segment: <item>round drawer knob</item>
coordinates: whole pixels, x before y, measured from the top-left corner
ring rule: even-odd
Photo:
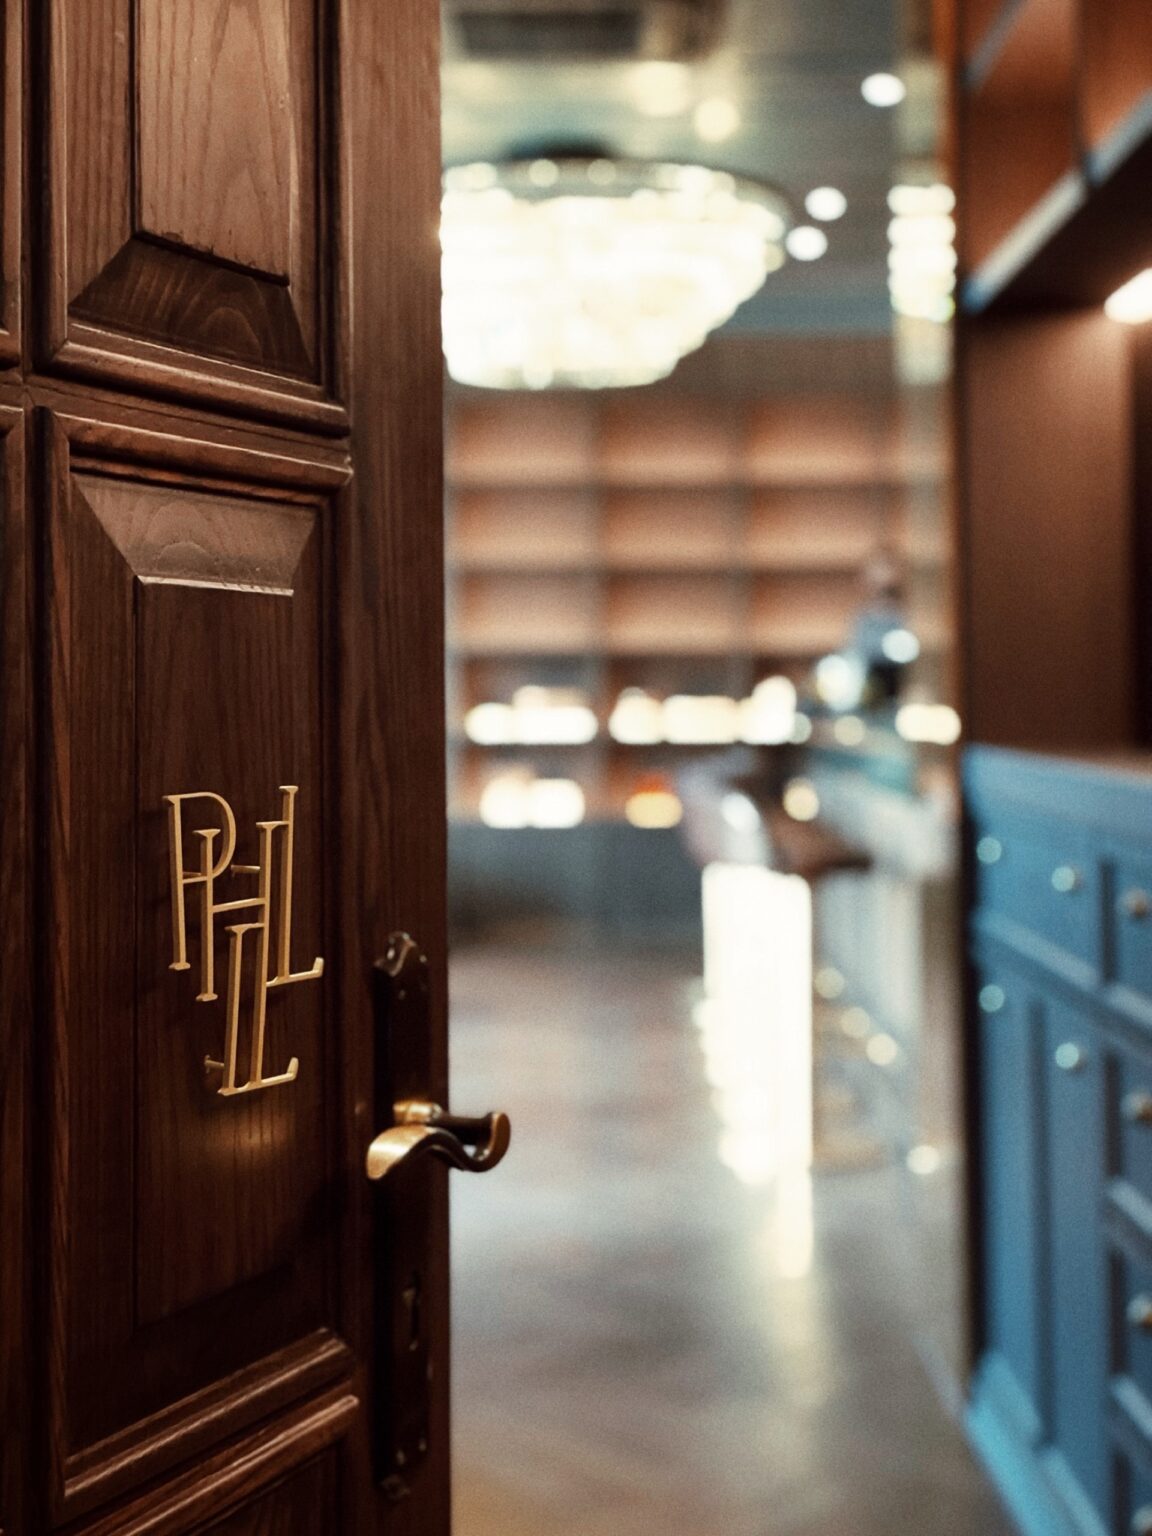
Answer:
[[[1124,1097],[1121,1106],[1121,1112],[1124,1119],[1133,1124],[1152,1125],[1152,1093],[1144,1090],[1135,1090]]]
[[[1152,911],[1152,899],[1146,891],[1138,888],[1134,888],[1124,893],[1120,899],[1118,905],[1123,915],[1134,921],[1146,920]]]
[[[1003,856],[1003,846],[999,839],[989,835],[984,835],[978,841],[976,847],[976,857],[981,864],[990,865],[998,863]]]
[[[980,1010],[986,1014],[994,1014],[999,1012],[1004,1008],[1006,1001],[1006,996],[1003,989],[995,984],[987,984],[981,988],[978,999]]]
[[[1146,1504],[1133,1515],[1130,1525],[1131,1536],[1152,1536],[1152,1506]]]
[[[1081,871],[1070,865],[1060,865],[1051,873],[1051,884],[1054,890],[1061,894],[1071,894],[1081,889],[1084,881]]]
[[[1087,1054],[1082,1047],[1073,1042],[1065,1042],[1058,1046],[1054,1053],[1054,1059],[1057,1066],[1065,1072],[1074,1073],[1083,1070],[1087,1063]]]
[[[1135,1329],[1143,1331],[1152,1331],[1152,1297],[1146,1293],[1139,1293],[1129,1301],[1126,1311],[1126,1317],[1129,1324]]]

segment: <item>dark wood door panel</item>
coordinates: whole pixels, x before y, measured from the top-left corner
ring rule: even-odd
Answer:
[[[0,157],[0,370],[11,368],[21,360],[21,172],[23,160],[23,105],[22,96],[24,31],[22,0],[0,0],[0,141],[4,149]]]
[[[233,1442],[159,1488],[118,1506],[76,1529],[76,1536],[190,1536],[194,1533],[223,1532],[230,1536],[347,1536],[346,1465],[341,1451],[361,1407],[356,1395],[337,1389]]]
[[[57,371],[335,432],[345,430],[337,356],[339,160],[331,124],[338,93],[338,51],[320,47],[328,27],[329,0],[106,0],[49,0],[46,59],[49,291],[41,326],[44,366]]]
[[[198,1395],[238,1372],[249,1372],[215,1424],[228,1433],[283,1371],[284,1352],[302,1347],[313,1371],[339,1340],[337,1285],[343,1167],[339,1059],[327,984],[312,960],[331,951],[332,620],[327,571],[344,472],[324,462],[291,461],[289,485],[236,476],[237,452],[222,449],[213,475],[210,446],[52,417],[49,684],[54,773],[49,874],[53,966],[53,1165],[58,1223],[54,1244],[57,1448],[61,1478],[77,1497],[123,1475],[134,1442],[179,1444],[173,1412],[187,1431],[202,1420]],[[184,883],[183,950],[176,942],[173,849],[189,875],[206,845],[218,874],[208,915],[203,884]],[[265,467],[259,454],[239,455],[250,474]],[[293,1061],[294,1080],[264,1087]],[[235,845],[222,857],[231,814]]]
[[[27,1451],[29,1425],[23,1397],[29,1337],[23,1310],[28,1292],[32,1209],[28,1200],[28,1144],[33,1115],[31,1105],[31,1013],[32,975],[29,960],[30,909],[26,898],[32,868],[30,744],[28,726],[30,706],[30,601],[33,582],[30,534],[24,496],[24,419],[21,410],[0,406],[0,677],[0,923],[0,1170],[17,1172],[0,1182],[0,1531],[23,1529],[22,1465]]]

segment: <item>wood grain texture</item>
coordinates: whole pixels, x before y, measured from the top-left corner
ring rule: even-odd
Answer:
[[[332,1478],[324,1479],[328,1499],[323,1504],[309,1496],[294,1510],[288,1510],[273,1485],[301,1467],[306,1467],[345,1436],[361,1406],[355,1395],[336,1390],[204,1460],[195,1469],[171,1481],[159,1494],[149,1494],[84,1527],[85,1536],[173,1536],[218,1525],[237,1536],[263,1536],[267,1532],[307,1533],[337,1531],[331,1520]],[[304,1487],[315,1486],[306,1469],[302,1479]],[[255,1502],[271,1490],[270,1505]]]
[[[49,0],[37,23],[48,73],[41,99],[43,134],[36,144],[44,180],[49,292],[36,326],[43,366],[83,377],[336,432],[347,424],[333,395],[339,381],[336,244],[341,217],[336,133],[338,48],[328,45],[328,0],[178,0],[173,5],[152,0]]]
[[[0,0],[0,219],[0,370],[18,363],[22,352],[22,170],[24,159],[23,104],[24,11],[20,0]]]
[[[2,1086],[0,1217],[29,1243],[0,1251],[0,1276],[16,1310],[0,1310],[0,1364],[15,1363],[16,1399],[0,1399],[0,1526],[23,1535],[61,1525],[100,1536],[215,1530],[238,1536],[432,1536],[448,1527],[447,1212],[443,1177],[414,1178],[394,1211],[373,1206],[362,1163],[373,1130],[371,967],[390,929],[410,925],[429,945],[443,983],[444,913],[437,47],[435,16],[424,0],[206,0],[206,4],[49,0],[32,12],[29,163],[46,196],[23,255],[47,275],[29,326],[37,366],[15,391],[32,405],[36,451],[31,493],[2,521],[6,682],[29,673],[37,712],[34,825],[19,811],[19,777],[4,778],[6,845],[4,959],[19,963],[29,889],[37,889],[37,999],[22,998],[16,970],[0,1007],[0,1064],[14,1073]],[[163,794],[215,788],[236,807],[242,862],[253,862],[255,821],[277,818],[279,784],[298,781],[294,931],[300,966],[324,954],[326,977],[269,999],[269,1063],[300,1056],[292,1090],[224,1101],[203,1081],[202,1058],[220,1051],[222,1016],[171,970]],[[434,1449],[411,1499],[395,1507],[375,1489],[371,1414],[377,1329],[376,1248],[400,1229],[426,1269],[435,1385]],[[446,1094],[443,985],[433,1030],[411,1063],[431,1094]],[[35,643],[9,596],[28,580],[32,534],[41,552],[32,595]],[[0,728],[7,746],[31,705],[6,686]],[[240,84],[264,90],[266,121],[241,121]],[[23,1229],[26,1187],[39,1219]],[[352,435],[338,394],[357,404]]]
[[[324,1320],[325,1272],[334,1265],[333,1226],[323,1215],[328,1173],[324,1109],[333,1054],[322,988],[285,988],[269,1003],[269,1048],[312,1061],[291,1092],[227,1104],[205,1088],[202,1059],[221,1050],[223,1018],[171,972],[163,795],[217,787],[234,805],[240,828],[239,859],[256,859],[256,821],[276,816],[280,782],[304,787],[296,857],[305,876],[322,867],[325,815],[319,682],[322,577],[312,512],[182,490],[69,474],[58,494],[53,573],[60,630],[67,610],[67,674],[57,664],[50,682],[61,713],[55,756],[72,764],[68,794],[61,799],[53,903],[55,930],[68,937],[58,960],[73,1150],[66,1162],[69,1445],[78,1449],[288,1343]],[[124,551],[141,555],[140,521],[163,519],[167,549],[181,508],[185,537],[194,545],[206,522],[225,543],[229,582],[206,586],[182,574],[141,584]],[[265,590],[268,548],[284,538],[285,518],[298,561],[295,592]],[[319,950],[323,922],[317,882],[304,878],[297,887],[296,930]]]
[[[137,229],[206,254],[287,281],[291,264],[293,197],[298,157],[294,134],[288,0],[265,0],[261,5],[237,4],[232,0],[136,0],[137,127]]]
[[[33,546],[24,498],[24,437],[22,413],[8,408],[0,409],[0,672],[4,683],[0,695],[0,955],[4,984],[0,989],[0,1169],[16,1173],[0,1180],[0,1358],[0,1526],[19,1531],[24,1520],[28,1427],[25,1395],[29,1366],[25,1305],[31,1295],[31,1211],[27,1204],[31,1148],[32,1064],[31,1007],[33,976],[29,895],[33,871],[31,838],[33,741],[30,686],[30,609],[33,587]]]
[[[369,969],[388,933],[410,931],[431,958],[433,1015],[426,1067],[431,1095],[447,1091],[444,746],[443,641],[442,382],[437,214],[440,194],[438,41],[434,7],[421,0],[345,0],[348,120],[377,125],[373,135],[350,135],[348,200],[357,215],[350,232],[351,311],[354,315],[350,404],[355,475],[338,529],[342,757],[339,780],[343,847],[340,1017],[346,1021],[351,1070],[347,1084],[348,1167],[356,1164],[358,1130],[371,1112],[355,1085],[371,1080],[372,1021]],[[379,1528],[394,1536],[441,1536],[449,1530],[447,1191],[443,1170],[427,1170],[413,1180],[413,1197],[425,1205],[426,1326],[433,1330],[432,1451],[410,1498],[389,1509],[363,1480],[349,1480],[344,1518],[348,1531]],[[358,1242],[387,1243],[386,1213],[376,1212],[355,1172],[348,1190]],[[361,1269],[346,1274],[346,1314],[362,1320],[355,1342],[371,1352],[372,1281]],[[371,1453],[370,1424],[354,1431],[355,1465]]]
[[[80,1515],[230,1437],[303,1398],[315,1394],[349,1372],[353,1365],[347,1347],[329,1333],[320,1331],[299,1343],[216,1383],[123,1434],[100,1443],[68,1460],[65,1505],[71,1514]]]
[[[304,552],[315,532],[315,512],[301,507],[268,505],[236,497],[199,495],[188,489],[142,482],[128,484],[92,475],[78,477],[85,501],[135,576],[167,583],[241,589],[292,597]]]

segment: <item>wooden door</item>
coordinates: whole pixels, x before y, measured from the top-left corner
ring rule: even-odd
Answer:
[[[365,1152],[381,1121],[373,966],[393,931],[409,930],[430,957],[427,1012],[406,1045],[409,1080],[444,1102],[444,985],[437,11],[435,0],[3,0],[0,375],[3,699],[0,720],[0,1532],[173,1536],[207,1529],[225,1536],[418,1536],[447,1529],[446,1204],[442,1171],[413,1167],[382,1197],[366,1181]],[[394,1345],[427,1367],[397,1378]]]

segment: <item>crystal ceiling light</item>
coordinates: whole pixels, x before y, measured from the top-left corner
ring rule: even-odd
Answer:
[[[570,154],[454,167],[445,173],[442,222],[444,344],[450,373],[458,382],[501,389],[598,388],[643,385],[666,376],[782,264],[791,211],[783,195],[763,183],[696,165],[653,163]]]

